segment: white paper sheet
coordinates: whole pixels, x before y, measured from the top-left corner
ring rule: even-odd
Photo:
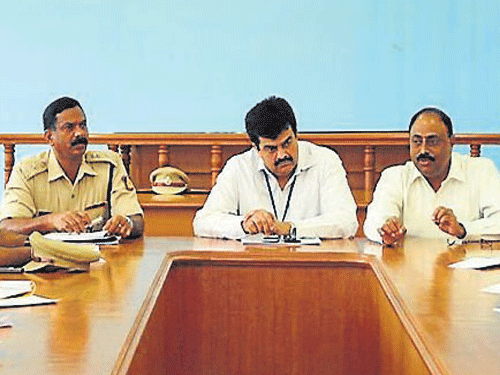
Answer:
[[[106,244],[110,245],[114,244],[118,244],[120,237],[113,235],[109,235],[107,231],[96,231],[98,232],[78,233],[56,232],[45,234],[45,238],[67,242],[83,243]]]
[[[489,293],[500,294],[500,284],[496,284],[486,287],[484,287],[481,291]]]
[[[54,304],[59,301],[56,299],[51,299],[35,295],[29,295],[20,297],[0,299],[0,308],[17,307],[30,306],[37,305]]]
[[[500,257],[471,257],[461,261],[451,264],[448,266],[452,268],[467,269],[481,269],[495,266],[500,265]]]
[[[12,327],[12,323],[9,317],[7,316],[0,316],[0,328],[8,328]]]
[[[2,299],[15,296],[19,296],[25,294],[30,293],[34,290],[35,286],[34,282],[30,280],[0,280],[0,299]]]

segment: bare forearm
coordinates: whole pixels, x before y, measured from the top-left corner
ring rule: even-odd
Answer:
[[[5,219],[0,222],[0,231],[3,230],[7,232],[12,232],[25,235],[28,235],[35,231],[47,232],[52,230],[43,216],[42,217],[32,218],[19,218]]]
[[[0,246],[0,267],[19,267],[24,265],[29,262],[32,258],[31,253],[31,248],[28,246],[22,246],[14,247]]]

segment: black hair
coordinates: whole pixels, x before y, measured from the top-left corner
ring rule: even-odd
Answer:
[[[82,107],[78,101],[72,98],[66,97],[62,97],[57,99],[48,105],[45,110],[43,114],[43,118],[44,130],[45,131],[49,129],[56,130],[56,119],[57,115],[67,109],[78,107],[84,112]]]
[[[275,139],[285,130],[290,126],[295,135],[297,134],[297,126],[295,116],[293,110],[288,102],[282,98],[272,96],[256,104],[247,114],[245,118],[245,123],[246,131],[252,143],[259,149],[259,141],[260,137],[271,139]]]
[[[435,107],[426,107],[420,110],[411,118],[409,126],[409,132],[411,132],[411,129],[413,125],[420,115],[424,113],[433,113],[439,116],[442,122],[443,122],[447,129],[447,134],[449,138],[453,135],[453,129],[452,122],[449,116],[441,110]]]

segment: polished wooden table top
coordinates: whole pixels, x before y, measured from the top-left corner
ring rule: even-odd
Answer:
[[[434,356],[444,364],[451,374],[495,374],[500,372],[500,313],[493,310],[500,305],[500,295],[484,293],[481,288],[500,283],[500,268],[485,270],[457,269],[447,267],[450,263],[472,256],[500,256],[500,248],[498,244],[492,246],[476,244],[472,244],[449,247],[442,241],[429,241],[407,240],[401,246],[394,248],[387,247],[381,248],[377,246],[376,251],[383,267],[418,333]],[[364,249],[366,253],[372,246],[368,245]]]
[[[136,340],[136,335],[158,290],[164,281],[172,262],[188,259],[234,262],[278,262],[282,263],[307,262],[319,263],[346,262],[365,264],[373,268],[388,297],[406,328],[437,373],[465,374],[500,373],[500,314],[492,310],[500,301],[500,296],[480,292],[481,288],[500,282],[500,268],[485,271],[452,269],[446,265],[471,254],[490,254],[496,251],[473,245],[449,247],[444,242],[408,239],[401,245],[393,248],[383,247],[360,239],[325,241],[318,247],[244,247],[239,242],[196,238],[162,237],[147,237],[115,246],[101,247],[105,263],[93,264],[90,273],[69,274],[65,273],[10,275],[2,275],[1,279],[30,279],[36,282],[36,293],[60,301],[55,305],[26,307],[0,310],[0,316],[7,315],[13,323],[13,328],[0,329],[0,372],[10,374],[92,374],[121,373],[125,371]]]

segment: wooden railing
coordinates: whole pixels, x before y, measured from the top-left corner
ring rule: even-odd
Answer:
[[[89,141],[91,145],[105,145],[109,148],[119,152],[132,179],[139,190],[150,188],[149,177],[150,172],[160,166],[173,165],[185,171],[191,178],[193,188],[209,190],[213,185],[222,166],[229,157],[251,146],[247,135],[243,133],[126,133],[122,134],[90,134]],[[334,148],[342,159],[348,175],[349,182],[359,204],[370,202],[374,186],[381,170],[390,165],[401,163],[409,159],[407,132],[336,132],[332,133],[300,133],[299,138]],[[16,145],[34,145],[46,143],[42,134],[0,134],[0,143],[4,145],[5,183],[9,179],[15,160]],[[481,145],[500,145],[500,134],[456,134],[454,144],[470,146],[470,156],[481,156]]]

